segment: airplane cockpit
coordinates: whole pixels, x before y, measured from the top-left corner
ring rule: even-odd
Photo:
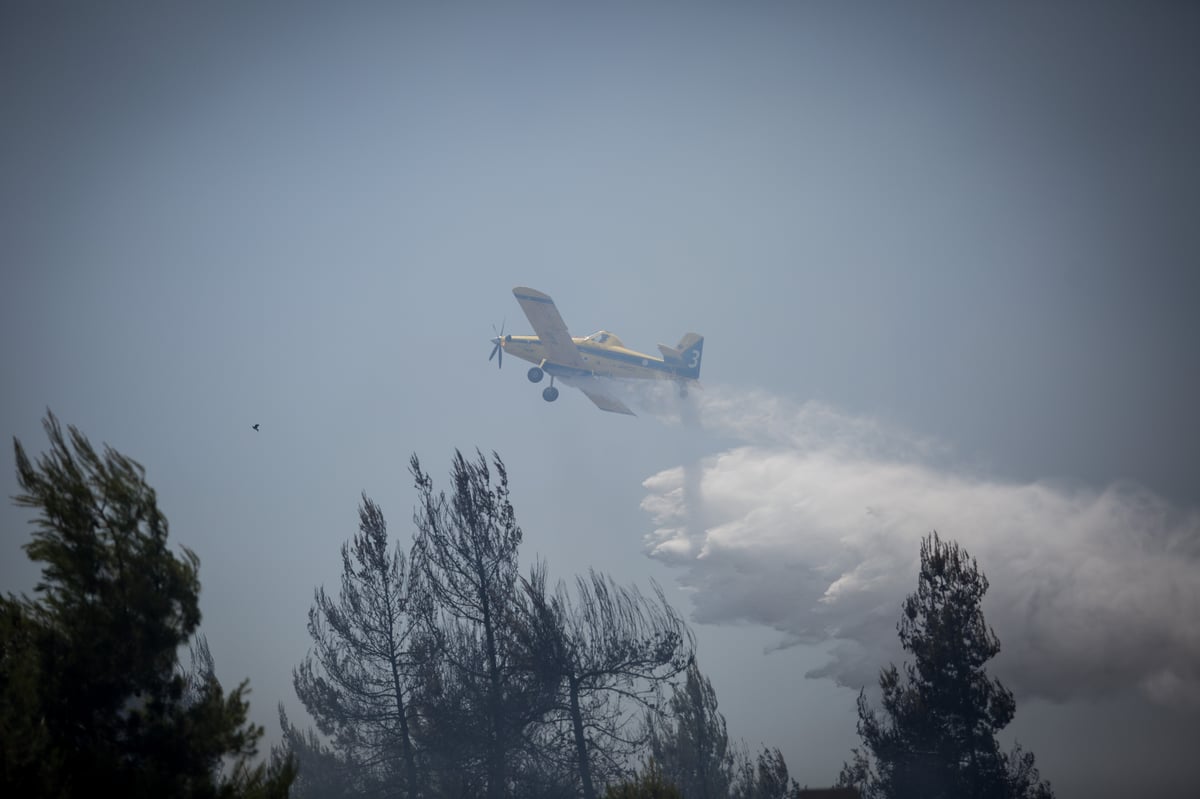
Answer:
[[[623,342],[615,335],[607,331],[601,330],[584,338],[584,341],[611,347],[624,347]]]

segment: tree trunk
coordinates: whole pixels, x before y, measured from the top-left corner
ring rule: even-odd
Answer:
[[[412,799],[416,799],[418,794],[415,758],[408,725],[398,670],[395,657],[393,655],[392,666],[392,674],[400,726],[402,754],[404,761],[408,796]]]
[[[488,707],[490,719],[491,733],[488,756],[488,778],[487,795],[488,799],[502,799],[505,793],[504,777],[505,763],[505,752],[500,703],[500,678],[494,624],[486,590],[481,592],[486,651],[489,673],[489,688]],[[481,564],[477,564],[477,571],[483,585],[484,571]]]
[[[590,766],[579,701],[579,687],[576,679],[573,675],[569,680],[570,709],[573,727],[578,767],[583,789],[584,799],[597,799],[590,771]]]

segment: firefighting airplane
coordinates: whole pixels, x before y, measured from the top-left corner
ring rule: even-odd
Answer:
[[[551,384],[541,392],[545,401],[554,402],[560,393],[554,385],[555,378],[579,389],[603,411],[635,415],[624,403],[604,391],[597,377],[667,379],[677,381],[682,395],[686,395],[688,384],[696,384],[700,371],[704,337],[688,332],[675,347],[658,344],[662,358],[628,349],[613,333],[602,330],[582,338],[571,337],[552,299],[542,292],[526,287],[515,287],[513,293],[536,333],[532,336],[499,335],[491,340],[494,345],[489,360],[499,355],[498,366],[502,366],[503,355],[507,353],[535,364],[527,372],[528,379],[537,384],[548,374]]]

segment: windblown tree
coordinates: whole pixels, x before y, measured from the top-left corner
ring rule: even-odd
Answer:
[[[51,449],[34,463],[14,439],[19,486],[18,505],[36,510],[34,534],[25,549],[31,559],[44,564],[36,598],[0,597],[0,792],[7,796],[285,796],[294,773],[290,761],[253,765],[262,729],[247,722],[246,682],[227,695],[211,672],[190,677],[180,666],[179,653],[200,623],[198,558],[185,548],[180,558],[168,547],[168,524],[138,463],[106,446],[101,454],[74,426],[66,433],[49,412],[44,422]]]
[[[590,570],[587,577],[577,577],[574,599],[561,581],[552,595],[547,592],[545,567],[535,568],[524,584],[529,603],[529,625],[522,631],[525,648],[534,655],[536,667],[556,689],[548,723],[567,732],[570,742],[571,764],[586,799],[596,799],[596,784],[622,771],[626,760],[647,738],[639,717],[653,705],[663,683],[686,669],[694,654],[694,640],[691,632],[655,584],[655,600],[648,599],[636,587],[622,588],[610,578]]]
[[[858,700],[858,730],[864,745],[843,768],[838,784],[857,787],[865,797],[885,799],[936,799],[967,796],[985,799],[1051,799],[1050,784],[1040,781],[1031,754],[1017,749],[1007,755],[1001,751],[995,737],[1015,716],[1014,695],[997,680],[989,678],[983,666],[1000,651],[999,639],[985,621],[980,604],[989,584],[977,564],[957,543],[943,541],[934,533],[922,540],[918,590],[905,600],[898,630],[903,648],[914,656],[913,662],[905,664],[903,676],[893,663],[881,671],[882,715],[872,709],[862,691]]]
[[[730,746],[725,719],[719,710],[715,692],[708,678],[702,674],[693,658],[687,669],[684,685],[675,687],[665,713],[653,713],[648,716],[652,754],[666,780],[677,787],[687,799],[727,799],[734,782],[737,765],[736,750]]]
[[[753,763],[746,754],[739,758],[740,762],[735,783],[730,795],[731,799],[796,799],[801,796],[798,783],[790,778],[787,766],[781,751],[777,748],[768,748],[764,746]]]
[[[355,764],[354,781],[403,786],[403,796],[418,797],[420,782],[413,728],[416,722],[412,698],[419,657],[415,605],[419,600],[419,589],[410,575],[408,559],[399,547],[390,547],[385,519],[380,507],[364,494],[359,509],[359,531],[341,550],[343,568],[340,593],[335,601],[321,587],[314,592],[314,603],[309,612],[308,629],[315,646],[292,676],[297,695],[315,720],[321,732],[332,737],[335,751],[344,762]]]
[[[177,667],[185,682],[183,701],[187,703],[194,703],[202,701],[204,689],[210,679],[215,678],[215,662],[205,636],[199,633],[189,645],[191,669],[184,671],[181,663]]]
[[[639,773],[623,781],[609,785],[603,799],[682,799],[682,795],[678,789],[665,778],[661,769],[652,757]]]
[[[362,777],[371,771],[352,760],[349,755],[341,752],[323,741],[311,727],[303,731],[290,723],[282,703],[279,704],[279,714],[282,736],[280,743],[272,747],[272,755],[277,758],[288,757],[296,764],[296,777],[291,786],[288,799],[355,799],[367,795],[387,795],[386,786],[379,784],[374,776],[365,781]]]
[[[533,725],[542,718],[552,698],[549,688],[530,667],[529,657],[518,640],[516,628],[525,613],[518,578],[518,548],[522,537],[509,497],[507,472],[501,459],[493,453],[491,466],[481,453],[472,461],[456,451],[451,471],[452,495],[434,491],[432,478],[423,471],[415,454],[410,463],[420,500],[414,516],[417,532],[412,556],[429,591],[426,626],[432,640],[424,701],[429,709],[429,731],[435,747],[444,755],[452,743],[458,747],[457,755],[444,761],[455,766],[453,774],[443,773],[440,779],[470,780],[472,769],[479,769],[472,789],[492,799],[508,795]]]

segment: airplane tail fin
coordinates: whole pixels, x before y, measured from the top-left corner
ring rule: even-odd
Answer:
[[[703,343],[703,337],[694,333],[687,333],[675,348],[661,344],[657,345],[667,364],[673,367],[684,377],[695,379],[699,377]]]
[[[680,341],[676,348],[680,351],[680,358],[682,362],[682,372],[687,378],[699,379],[703,345],[704,341],[703,336],[693,333],[687,333]]]

